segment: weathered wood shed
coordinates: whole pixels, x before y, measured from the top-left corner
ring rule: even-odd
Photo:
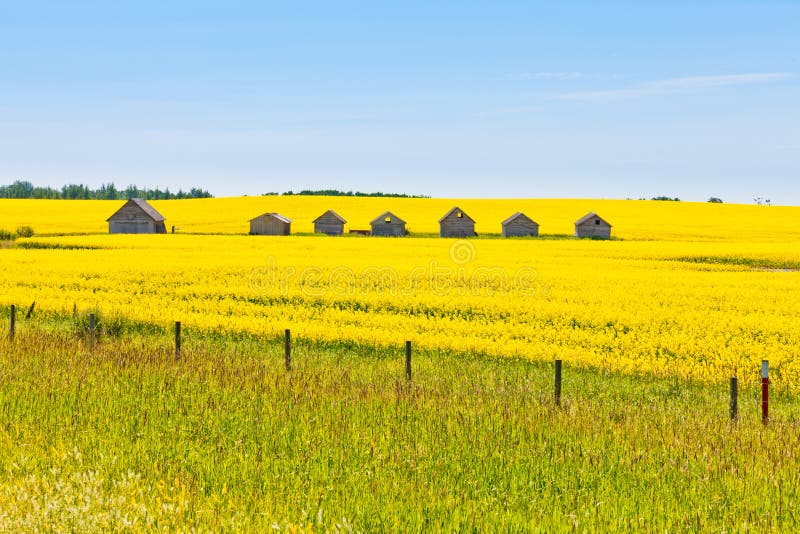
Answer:
[[[162,234],[166,233],[165,218],[143,199],[135,198],[131,198],[125,204],[106,221],[109,223],[109,233],[114,234]]]
[[[459,208],[455,207],[449,211],[439,220],[440,228],[440,237],[470,237],[476,235],[474,228],[475,221]]]
[[[372,234],[374,236],[388,236],[397,237],[406,235],[406,222],[392,213],[388,211],[379,216],[371,222]]]
[[[277,213],[269,212],[250,220],[250,235],[290,235],[291,224],[291,220]]]
[[[332,210],[328,210],[313,221],[315,233],[323,233],[329,235],[342,235],[344,232],[344,225],[347,221]]]
[[[612,225],[593,212],[591,212],[586,215],[575,222],[575,237],[588,237],[600,239],[610,239]]]
[[[521,212],[516,212],[501,223],[503,237],[537,236],[539,233],[539,224],[534,221]]]

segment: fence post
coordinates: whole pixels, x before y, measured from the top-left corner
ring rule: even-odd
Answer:
[[[95,341],[95,331],[96,317],[94,313],[89,314],[89,345],[90,351],[94,351]]]
[[[768,377],[769,365],[767,360],[762,360],[762,368],[761,372],[762,380],[762,423],[767,425],[769,417],[769,379]]]
[[[176,360],[180,360],[181,356],[181,322],[176,320],[175,325],[175,354]]]
[[[412,346],[411,341],[405,341],[406,365],[406,376],[409,381],[412,377]]]
[[[291,371],[291,334],[290,329],[285,329],[285,366],[287,371]]]
[[[35,306],[35,301],[33,301],[25,317],[26,320],[29,320],[32,316]]]
[[[10,308],[10,330],[9,332],[10,338],[13,342],[15,335],[16,312],[16,306],[12,304]]]
[[[556,358],[555,362],[554,375],[554,398],[556,406],[560,406],[561,400],[562,369],[562,360]]]
[[[736,421],[738,416],[738,381],[737,377],[731,377],[730,380],[730,417],[732,421]]]

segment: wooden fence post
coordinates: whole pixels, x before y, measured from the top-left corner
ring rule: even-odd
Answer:
[[[16,312],[16,306],[12,304],[10,308],[10,330],[9,332],[10,338],[13,342],[15,335]]]
[[[405,341],[406,365],[406,374],[407,380],[411,380],[412,376],[412,346],[411,341]]]
[[[285,366],[287,371],[291,371],[291,334],[290,329],[285,329]]]
[[[738,416],[738,381],[737,377],[730,377],[730,417],[732,421],[736,421]]]
[[[769,365],[767,360],[762,360],[762,368],[761,372],[762,380],[762,423],[767,425],[769,417],[769,380],[768,375]]]
[[[35,306],[35,301],[33,301],[25,317],[26,320],[29,320],[32,316]]]
[[[94,351],[95,341],[95,333],[96,317],[94,313],[89,314],[89,345],[90,351]]]
[[[555,362],[554,375],[554,398],[556,406],[560,406],[561,401],[562,369],[562,360],[556,358]]]
[[[175,325],[175,354],[176,360],[180,360],[181,356],[181,322],[176,320]]]

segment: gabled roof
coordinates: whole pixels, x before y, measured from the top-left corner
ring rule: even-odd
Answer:
[[[290,223],[293,221],[277,213],[273,212],[268,212],[254,218],[250,220],[250,222],[254,221],[263,217],[270,217],[275,219],[281,222]]]
[[[165,221],[165,218],[143,199],[137,198],[130,199],[110,217],[105,221],[107,222],[114,218],[121,210],[130,205],[134,205],[142,211],[155,222],[161,222]]]
[[[399,222],[404,224],[407,222],[390,212],[387,211],[380,215],[370,222],[370,226],[371,225],[384,222],[386,217],[390,217],[394,221]]]
[[[335,212],[332,210],[328,210],[313,221],[311,222],[315,223],[320,219],[324,217],[329,214],[334,216],[337,219],[343,224],[344,224],[348,221],[345,220]]]
[[[605,220],[594,212],[590,212],[575,222],[575,225],[579,225],[584,223],[594,218],[598,219],[610,227],[613,226],[609,222]]]
[[[528,221],[538,226],[538,223],[534,221],[527,216],[523,213],[518,211],[513,214],[508,218],[501,223],[503,226],[510,223],[519,218],[523,218]]]
[[[446,213],[443,217],[439,219],[439,223],[443,222],[446,219],[455,212],[460,211],[463,215],[464,218],[466,218],[474,223],[475,221],[470,217],[462,210],[458,207],[454,207]]]

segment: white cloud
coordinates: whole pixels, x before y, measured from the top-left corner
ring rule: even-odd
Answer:
[[[608,90],[564,93],[552,98],[558,99],[584,101],[599,101],[624,100],[658,96],[693,93],[704,90],[721,87],[772,83],[786,80],[795,77],[790,73],[751,73],[747,74],[687,77],[658,80],[642,83],[626,88]]]

